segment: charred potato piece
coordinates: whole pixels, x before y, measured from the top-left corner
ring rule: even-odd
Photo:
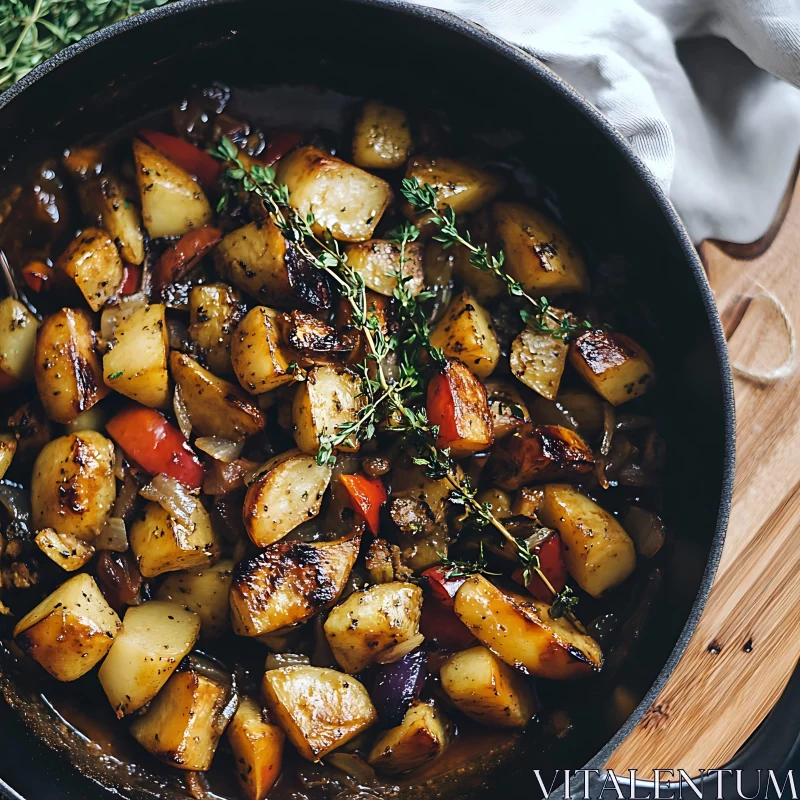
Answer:
[[[592,330],[577,338],[570,347],[569,356],[570,362],[583,379],[606,400],[616,406],[643,394],[650,388],[654,379],[654,364],[647,352],[631,338],[621,333]]]
[[[266,464],[260,477],[250,484],[244,501],[243,514],[244,525],[253,543],[261,548],[278,541],[300,524],[316,516],[319,512],[323,496],[330,482],[332,467],[318,465],[315,457],[295,449],[275,457]]]
[[[10,466],[12,462],[17,449],[17,439],[13,433],[0,433],[0,479],[2,479]]]
[[[215,283],[193,287],[190,292],[190,324],[188,332],[193,342],[200,347],[204,354],[210,370],[216,374],[228,374],[232,372],[231,357],[231,344],[235,328],[243,317],[245,312],[242,295],[235,289],[224,283]]]
[[[554,619],[549,615],[549,605],[514,592],[499,589],[481,575],[474,575],[467,579],[455,595],[454,608],[456,614],[477,639],[507,664],[534,676],[554,680],[568,680],[592,673],[602,667],[602,653],[596,641],[587,635],[581,633],[565,618]]]
[[[284,316],[283,325],[284,337],[288,345],[294,352],[304,367],[334,362],[349,358],[355,348],[355,338],[340,333],[332,326],[303,311],[295,310]]]
[[[549,484],[545,488],[537,513],[543,524],[558,531],[562,539],[564,559],[569,572],[581,588],[594,597],[599,597],[628,578],[635,568],[636,558],[634,543],[614,516],[572,486],[561,484]]]
[[[10,388],[6,384],[14,385],[18,382],[30,381],[34,374],[34,354],[39,322],[23,303],[11,297],[5,297],[0,303],[0,379],[2,379],[2,389]]]
[[[172,376],[178,386],[194,431],[201,436],[215,436],[235,442],[262,431],[265,424],[264,416],[258,408],[240,388],[212,374],[187,355],[173,351],[170,358]]]
[[[334,323],[344,335],[355,342],[355,346],[347,362],[353,364],[363,363],[367,350],[363,335],[358,327],[354,325],[353,308],[345,298],[340,298],[336,311]],[[378,328],[384,336],[390,336],[394,332],[396,325],[394,310],[394,300],[383,295],[378,294],[367,289],[365,293],[367,312],[367,319],[374,318]]]
[[[397,242],[389,240],[372,239],[364,242],[347,245],[345,249],[348,263],[364,280],[365,285],[370,289],[382,295],[392,297],[398,283],[396,275],[401,275],[404,280],[404,285],[411,295],[416,296],[421,292],[424,286],[424,279],[422,267],[422,260],[424,245],[413,241],[406,244],[401,257],[401,247]]]
[[[233,754],[238,781],[246,800],[266,800],[268,793],[279,777],[281,769],[285,735],[280,727],[272,722],[261,705],[251,698],[245,696],[240,698],[239,706],[226,732]]]
[[[304,218],[313,217],[312,230],[320,236],[328,229],[336,240],[358,242],[371,238],[378,223],[392,198],[392,190],[387,182],[314,147],[307,146],[299,148],[278,160],[277,181],[288,185],[290,205]]]
[[[112,238],[104,231],[97,228],[87,228],[69,245],[56,263],[56,267],[73,279],[90,307],[94,311],[99,311],[116,293],[123,281],[124,273],[122,260]]]
[[[493,371],[499,361],[500,351],[490,315],[469,292],[465,291],[453,298],[444,316],[433,329],[430,336],[431,345],[443,349],[445,355],[462,360],[477,377],[484,379]]]
[[[55,563],[67,572],[73,572],[86,564],[94,554],[96,548],[71,534],[60,534],[50,527],[37,532],[35,541],[38,548]]]
[[[440,671],[440,680],[442,688],[459,710],[473,720],[489,727],[522,729],[529,723],[537,709],[535,695],[520,672],[507,665],[486,647],[478,646],[451,655],[442,665]]]
[[[363,591],[355,592],[331,611],[324,625],[326,638],[336,660],[345,671],[354,674],[360,672],[372,663],[386,651],[417,636],[422,605],[422,592],[419,587],[409,583],[391,582],[373,586]]]
[[[550,334],[533,330],[528,326],[513,340],[510,356],[510,366],[512,374],[525,385],[548,400],[554,400],[557,394],[566,362],[569,345],[564,339],[555,337]],[[554,313],[563,313],[554,309]]]
[[[142,516],[134,522],[129,532],[129,542],[138,564],[141,574],[145,577],[154,577],[163,573],[186,569],[208,567],[219,558],[219,544],[208,514],[200,502],[196,501],[191,516],[183,519],[171,515],[158,503],[150,502],[145,508]]]
[[[200,618],[177,603],[152,600],[128,609],[123,619],[123,626],[99,671],[99,680],[118,718],[137,710],[154,698],[165,684],[180,662],[194,646],[200,629]]]
[[[386,731],[378,737],[368,755],[368,762],[376,769],[387,774],[401,774],[417,768],[427,763],[443,753],[449,743],[453,732],[452,727],[444,714],[432,704],[416,700],[406,713],[400,725]]]
[[[193,229],[202,227],[211,221],[212,210],[200,185],[185,171],[152,147],[137,139],[133,143],[133,153],[136,165],[136,178],[141,199],[142,215],[144,225],[150,237],[181,236]]]
[[[487,467],[495,483],[505,489],[517,489],[536,480],[576,477],[591,472],[594,467],[594,457],[591,450],[579,435],[564,427],[543,425],[527,427],[502,440],[492,451]]]
[[[530,413],[517,388],[509,382],[497,379],[491,379],[485,383],[485,388],[495,441],[502,439],[520,429],[531,421]]]
[[[119,618],[106,601],[92,577],[82,572],[66,581],[18,622],[13,633],[16,644],[59,681],[72,681],[90,671],[108,652],[121,625]]]
[[[244,636],[257,636],[304,622],[318,611],[335,603],[343,590],[359,552],[360,538],[356,536],[333,542],[308,543],[296,542],[279,542],[268,547],[254,556],[238,563],[235,569],[230,594],[231,616],[234,632]]]
[[[104,383],[99,358],[95,348],[96,343],[89,312],[65,308],[48,317],[38,329],[34,354],[34,371],[38,392],[48,417],[57,422],[68,423],[107,395],[109,390]]]
[[[36,529],[53,528],[60,534],[73,535],[84,541],[91,542],[103,526],[116,498],[116,481],[114,475],[114,448],[112,442],[96,431],[84,431],[53,439],[42,449],[34,465],[31,484],[31,500],[33,521]]]
[[[558,224],[540,212],[523,204],[500,202],[491,207],[498,244],[505,254],[504,267],[509,275],[522,284],[527,292],[552,295],[574,292],[586,292],[588,288],[588,278],[586,266],[582,256]]]
[[[365,103],[355,124],[352,147],[354,164],[365,169],[390,169],[400,167],[405,163],[412,146],[412,139],[408,118],[405,112],[400,109],[374,101],[370,101]]]
[[[266,671],[263,681],[263,693],[269,709],[301,756],[310,761],[318,761],[377,722],[377,715],[369,696],[363,685],[351,676],[335,670],[302,665],[296,665]]]
[[[165,307],[162,303],[138,307],[120,320],[115,332],[115,337],[103,359],[103,375],[106,385],[118,392],[146,406],[157,408],[166,407],[170,401],[169,376],[167,367],[168,333],[165,316]]]
[[[231,358],[234,372],[242,387],[251,394],[260,394],[295,380],[295,375],[290,370],[291,357],[281,341],[276,312],[270,308],[259,306],[250,310],[237,328],[232,340],[231,349]]]
[[[16,457],[23,462],[32,462],[41,450],[51,439],[51,425],[39,400],[34,400],[19,407],[8,419],[8,425],[13,433],[17,443],[17,450]]]
[[[152,755],[171,766],[185,770],[204,771],[210,768],[220,738],[232,715],[230,689],[196,670],[188,669],[174,672],[143,714],[135,718],[130,727],[130,732],[140,745]]]
[[[234,561],[227,559],[223,559],[210,566],[174,572],[166,576],[156,593],[156,599],[175,602],[200,617],[202,637],[210,639],[221,637],[230,628],[229,605],[229,591],[232,580]]]

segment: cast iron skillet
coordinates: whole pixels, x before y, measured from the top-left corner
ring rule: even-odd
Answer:
[[[185,0],[114,25],[54,57],[0,97],[0,164],[4,170],[43,152],[53,153],[86,134],[106,132],[175,102],[190,84],[220,80],[236,87],[310,83],[355,96],[375,96],[402,106],[406,102],[445,110],[455,129],[521,132],[520,158],[557,194],[564,217],[606,272],[597,277],[625,311],[626,330],[651,350],[658,368],[668,450],[664,507],[673,542],[661,562],[659,593],[641,630],[631,622],[628,653],[588,695],[577,689],[572,731],[543,752],[522,737],[506,762],[502,753],[480,753],[461,771],[466,782],[456,785],[449,775],[422,786],[418,796],[481,796],[482,785],[526,800],[537,794],[531,769],[599,768],[637,721],[664,684],[690,638],[709,591],[722,546],[730,501],[734,456],[734,415],[731,380],[722,329],[698,258],[673,209],[652,176],[601,114],[533,57],[450,15],[389,0],[307,0],[291,3],[266,3],[261,0]],[[3,705],[0,773],[23,795],[53,799],[87,797],[91,787],[62,757],[45,750]],[[2,658],[4,693],[31,728],[95,780],[134,796],[147,796],[130,776],[70,728],[58,724]],[[165,787],[161,797],[178,797]],[[91,796],[106,795],[96,786]]]

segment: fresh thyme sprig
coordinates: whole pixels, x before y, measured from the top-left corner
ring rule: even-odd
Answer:
[[[488,576],[497,576],[502,573],[494,572],[489,570],[486,562],[483,543],[481,542],[479,546],[479,551],[477,559],[473,561],[458,560],[449,558],[446,553],[438,553],[443,565],[446,570],[444,578],[449,579],[468,577],[474,574],[480,574]]]

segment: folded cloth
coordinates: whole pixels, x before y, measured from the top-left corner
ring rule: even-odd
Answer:
[[[800,70],[800,0],[424,0],[410,0],[454,12],[537,56],[601,110],[627,139],[667,191],[695,241],[711,237],[744,243],[756,239],[770,226],[800,149]]]

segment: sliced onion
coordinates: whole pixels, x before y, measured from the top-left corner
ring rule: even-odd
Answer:
[[[610,452],[613,437],[615,429],[615,413],[614,408],[609,402],[603,402],[603,434],[599,452],[604,456],[608,456]]]
[[[271,653],[266,657],[265,669],[270,670],[288,666],[301,665],[310,665],[310,658],[306,655],[291,653]]]
[[[197,509],[199,502],[197,498],[189,493],[185,486],[175,479],[163,474],[157,474],[150,483],[142,488],[139,493],[147,499],[158,503],[167,513],[188,525],[192,524],[193,516]]]
[[[663,545],[665,538],[665,527],[663,522],[655,513],[636,506],[630,506],[624,521],[625,528],[633,540],[637,551],[643,558],[653,558]]]
[[[111,517],[118,517],[124,519],[128,518],[134,509],[137,495],[138,495],[139,485],[136,481],[131,471],[128,471],[124,477],[111,512]]]
[[[125,477],[125,460],[123,451],[119,446],[115,446],[114,476],[120,481],[124,481]]]
[[[380,664],[385,664],[392,663],[401,659],[413,650],[420,646],[425,638],[422,633],[418,633],[409,639],[394,646],[376,656],[375,661]]]
[[[102,339],[107,343],[113,339],[115,335],[116,329],[120,321],[131,314],[136,308],[146,306],[149,302],[144,292],[138,292],[121,298],[117,305],[106,307],[101,314],[101,322],[100,331]]]
[[[186,439],[189,440],[192,432],[192,426],[188,411],[182,397],[180,387],[177,383],[174,390],[173,403],[173,407],[179,428]]]
[[[372,767],[360,757],[358,755],[339,752],[333,753],[325,757],[325,763],[343,772],[351,778],[361,784],[372,785],[377,779],[376,774]]]
[[[117,517],[109,517],[94,543],[97,550],[108,550],[118,552],[124,552],[128,550],[129,546],[127,531],[124,519]]]
[[[241,454],[244,444],[244,440],[237,442],[219,437],[213,436],[201,437],[194,442],[196,447],[216,460],[226,463],[230,463],[236,460]]]

